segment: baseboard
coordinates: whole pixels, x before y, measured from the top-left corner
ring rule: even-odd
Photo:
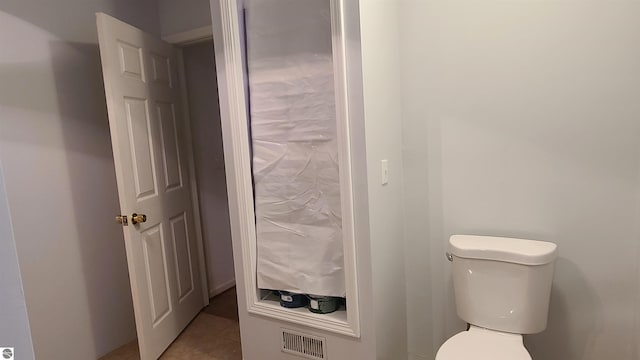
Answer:
[[[210,298],[220,294],[231,288],[235,286],[236,282],[235,283],[235,278],[233,278],[228,281],[217,286],[215,288],[209,289],[209,296]]]

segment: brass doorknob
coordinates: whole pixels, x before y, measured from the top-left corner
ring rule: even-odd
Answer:
[[[148,217],[144,214],[140,214],[134,213],[131,216],[131,223],[135,225],[135,224],[142,223],[146,222],[147,218]]]

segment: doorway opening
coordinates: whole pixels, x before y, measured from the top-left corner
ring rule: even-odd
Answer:
[[[227,195],[213,41],[210,37],[199,35],[195,42],[189,34],[181,37],[177,58],[168,58],[167,63],[176,67],[175,76],[181,92],[181,99],[174,93],[173,128],[175,132],[176,166],[180,186],[188,184],[187,175],[191,180],[192,188],[198,188],[192,195],[195,210],[192,216],[196,234],[185,231],[185,235],[192,238],[191,243],[187,240],[184,249],[188,255],[181,254],[179,229],[190,226],[187,222],[191,214],[187,209],[182,216],[184,226],[174,220],[176,216],[169,216],[168,225],[157,225],[160,241],[172,254],[158,258],[165,259],[165,272],[160,281],[163,288],[165,279],[168,287],[173,275],[166,265],[175,259],[179,300],[164,312],[157,310],[156,294],[173,297],[171,290],[159,292],[154,288],[158,283],[148,265],[155,260],[148,253],[152,242],[146,234],[152,232],[140,226],[131,233],[142,237],[127,240],[144,242],[144,262],[147,266],[151,314],[160,314],[153,318],[153,328],[173,311],[180,311],[179,304],[191,290],[182,292],[184,271],[180,266],[181,258],[196,261],[199,252],[193,244],[201,231],[203,248],[206,279],[203,296],[209,298],[209,304],[196,313],[195,318],[186,324],[173,326],[173,330],[182,332],[161,354],[160,359],[206,358],[215,359],[221,358],[242,359]],[[146,126],[151,149],[161,143],[156,160],[161,177],[169,177],[172,146],[167,146],[167,129],[165,115],[159,111],[156,119],[147,114],[146,124],[158,121],[158,130],[151,125]],[[148,106],[153,112],[155,105],[168,102],[170,95],[154,95],[153,81],[157,82],[157,61],[163,54],[154,49],[151,41],[143,41],[139,46],[151,60],[151,75],[145,74],[145,59],[140,55],[140,81],[149,84]],[[125,359],[156,358],[161,352],[144,355],[145,345],[135,340],[101,358],[112,360]],[[126,33],[123,40],[117,38],[116,42],[125,43],[124,51],[120,49],[121,66],[128,67],[126,52],[139,45],[126,43]],[[159,179],[154,191],[168,198],[174,196],[167,180],[167,189],[163,189],[164,179]],[[133,138],[136,130],[131,128],[136,120],[128,107],[129,136]],[[199,283],[193,274],[198,269],[185,267],[187,272],[191,271],[191,287],[198,291]],[[134,160],[140,160],[134,139],[131,146],[134,168],[139,165]],[[168,69],[168,89],[174,88],[172,70]],[[138,324],[141,311],[147,313],[146,304],[142,304],[135,315]],[[141,339],[150,344],[158,337],[153,333],[146,339],[144,333]],[[125,85],[110,84],[114,87],[122,86],[126,101],[131,98]],[[114,29],[127,29],[115,22],[109,20]],[[133,58],[131,69],[136,70],[137,53]],[[108,99],[118,90],[107,90]],[[188,133],[180,134],[180,126]],[[135,181],[141,177],[134,171]],[[184,112],[179,112],[181,101]],[[157,170],[151,166],[152,173]]]

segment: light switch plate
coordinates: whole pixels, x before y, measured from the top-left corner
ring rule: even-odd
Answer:
[[[389,180],[389,175],[388,160],[381,160],[381,185],[385,185],[388,184]]]

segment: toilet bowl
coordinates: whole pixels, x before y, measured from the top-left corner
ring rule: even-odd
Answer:
[[[476,360],[532,360],[530,355],[523,345],[523,335],[498,332],[474,326],[471,326],[469,330],[461,332],[448,339],[441,347],[436,356],[436,360],[467,360],[471,359]]]
[[[557,246],[551,242],[496,237],[465,235],[455,235],[450,238],[448,258],[452,263],[452,271],[457,315],[470,325],[469,330],[458,333],[446,341],[439,350],[435,360],[532,360],[523,343],[523,335],[542,332],[546,328],[554,264],[557,252]]]

